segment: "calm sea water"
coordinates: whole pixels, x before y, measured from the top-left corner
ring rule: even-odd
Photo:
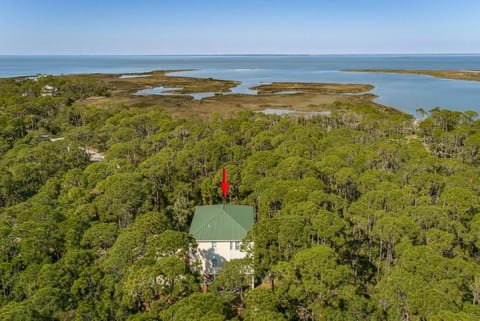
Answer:
[[[376,86],[372,93],[379,96],[376,101],[399,109],[412,114],[421,107],[427,110],[436,106],[457,110],[475,110],[480,113],[480,82],[448,80],[426,76],[373,73],[353,73],[340,71],[346,69],[436,69],[459,70],[480,70],[480,55],[329,55],[307,56],[273,56],[264,56],[0,56],[0,77],[24,76],[40,74],[103,73],[126,73],[172,69],[197,69],[193,71],[179,73],[185,75],[238,80],[243,83],[233,90],[238,93],[252,93],[248,88],[258,84],[276,81],[328,82],[345,83],[367,83]]]

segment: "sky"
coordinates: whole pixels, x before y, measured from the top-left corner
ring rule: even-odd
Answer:
[[[0,0],[0,55],[72,54],[105,55],[118,54],[317,54],[480,53],[480,0],[405,0],[401,1],[377,0],[254,0],[201,0],[195,1],[175,0],[171,1],[153,0]]]

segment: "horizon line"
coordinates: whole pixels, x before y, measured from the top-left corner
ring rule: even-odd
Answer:
[[[77,56],[187,56],[185,57],[192,56],[350,56],[354,55],[363,56],[369,56],[382,55],[386,56],[391,55],[391,56],[400,55],[414,55],[419,56],[426,55],[448,56],[471,55],[480,55],[480,52],[438,53],[421,53],[409,52],[407,53],[188,53],[178,54],[174,53],[164,54],[142,54],[138,53],[132,54],[127,53],[119,54],[110,53],[112,54],[99,53],[95,54],[81,53],[56,53],[18,54],[4,54],[0,53],[0,56]]]

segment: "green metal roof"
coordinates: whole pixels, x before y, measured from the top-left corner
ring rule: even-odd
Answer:
[[[190,228],[190,233],[194,236],[196,240],[210,240],[214,241],[241,240],[245,237],[246,233],[251,229],[254,223],[254,212],[252,206],[242,205],[238,205],[218,204],[220,205],[197,206],[193,218]]]

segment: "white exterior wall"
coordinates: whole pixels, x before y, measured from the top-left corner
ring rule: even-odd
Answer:
[[[198,246],[197,251],[196,259],[201,261],[201,272],[204,274],[217,274],[221,269],[225,263],[233,259],[240,259],[245,257],[246,253],[240,250],[241,242],[239,241],[197,241]]]

